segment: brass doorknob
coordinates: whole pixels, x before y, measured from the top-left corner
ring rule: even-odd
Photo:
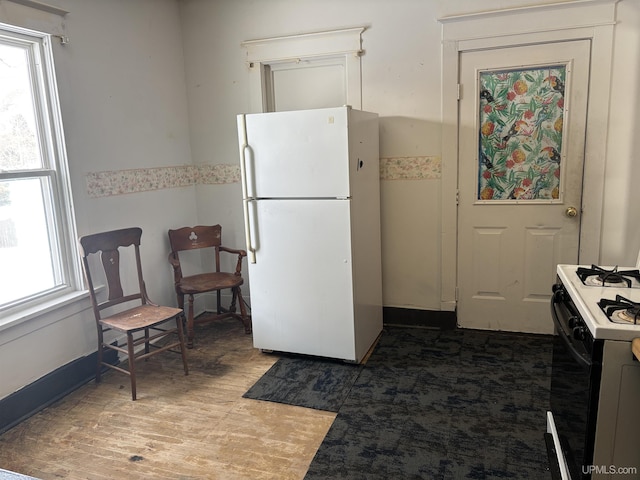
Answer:
[[[578,212],[576,208],[572,206],[571,206],[566,209],[565,214],[568,217],[572,218],[577,216],[578,214]]]

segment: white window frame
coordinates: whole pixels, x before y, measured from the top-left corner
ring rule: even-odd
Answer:
[[[272,87],[269,82],[270,68],[282,63],[297,62],[304,60],[309,62],[334,60],[344,65],[345,71],[345,83],[347,104],[357,109],[362,109],[362,90],[360,57],[362,53],[362,33],[366,30],[365,26],[344,29],[309,33],[287,36],[245,41],[241,45],[245,51],[246,61],[250,75],[250,91],[251,113],[268,112],[274,101],[268,96],[272,94]]]
[[[47,218],[53,255],[57,257],[56,285],[52,288],[0,306],[0,329],[21,320],[27,319],[61,305],[80,295],[83,288],[82,274],[79,257],[71,188],[67,156],[55,74],[51,35],[11,25],[0,23],[0,42],[22,46],[29,49],[31,61],[30,67],[34,93],[34,100],[41,145],[41,152],[44,168],[31,170],[20,170],[0,171],[0,181],[31,178],[48,177],[50,190],[50,209],[52,218]],[[2,275],[11,275],[9,271]]]
[[[315,57],[311,59],[297,59],[294,61],[274,62],[263,65],[264,79],[265,83],[264,94],[266,101],[266,112],[273,112],[281,110],[279,103],[276,98],[276,83],[275,76],[280,72],[290,70],[305,70],[318,68],[339,68],[342,72],[346,72],[348,68],[346,60],[344,56],[331,56],[327,57]],[[328,107],[341,106],[346,104],[350,105],[348,98],[346,75],[342,77],[342,88],[340,92],[331,92],[335,94],[339,93],[342,100],[339,104],[332,103],[324,106]],[[332,85],[337,87],[337,84]]]

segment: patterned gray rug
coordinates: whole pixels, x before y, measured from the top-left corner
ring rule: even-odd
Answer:
[[[363,366],[327,359],[289,355],[283,355],[278,360],[242,397],[275,402],[334,412],[338,412],[348,395]]]
[[[549,396],[552,344],[551,336],[465,330],[435,330],[393,327],[387,328],[340,410],[333,424],[315,456],[306,475],[305,480],[328,479],[379,480],[396,479],[550,479],[544,439]]]

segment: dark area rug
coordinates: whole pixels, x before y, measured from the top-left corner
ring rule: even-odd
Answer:
[[[282,355],[278,360],[242,397],[275,402],[334,412],[338,412],[348,395],[362,368],[361,365],[348,364],[340,361],[320,358],[290,355]]]
[[[387,327],[373,353],[356,381],[310,466],[305,479],[448,479],[550,479],[543,434],[547,430],[545,413],[548,408],[552,344],[551,336],[465,330],[444,331],[413,328]]]
[[[481,479],[550,479],[544,437],[549,398],[552,346],[552,336],[469,330],[440,330],[386,326],[371,356],[363,367],[330,360],[284,355],[244,396],[337,412],[337,416],[310,465],[304,480],[348,479],[353,480],[429,479],[444,480]]]

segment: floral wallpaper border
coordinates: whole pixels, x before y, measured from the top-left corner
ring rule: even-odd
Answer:
[[[380,176],[381,180],[412,180],[439,179],[441,176],[441,158],[438,156],[417,156],[413,157],[392,157],[380,159]]]
[[[114,171],[91,172],[86,175],[87,192],[90,198],[94,198],[156,190],[160,189],[181,187],[202,184],[225,184],[238,183],[240,179],[240,169],[238,165],[224,164],[218,165],[194,165],[133,169]]]
[[[87,192],[90,198],[97,198],[170,188],[198,185],[233,184],[240,182],[240,169],[238,165],[231,164],[208,165],[191,165],[95,172],[91,172],[86,175]],[[380,180],[412,180],[439,179],[441,175],[441,164],[440,157],[434,156],[418,156],[414,157],[389,157],[380,159]]]

